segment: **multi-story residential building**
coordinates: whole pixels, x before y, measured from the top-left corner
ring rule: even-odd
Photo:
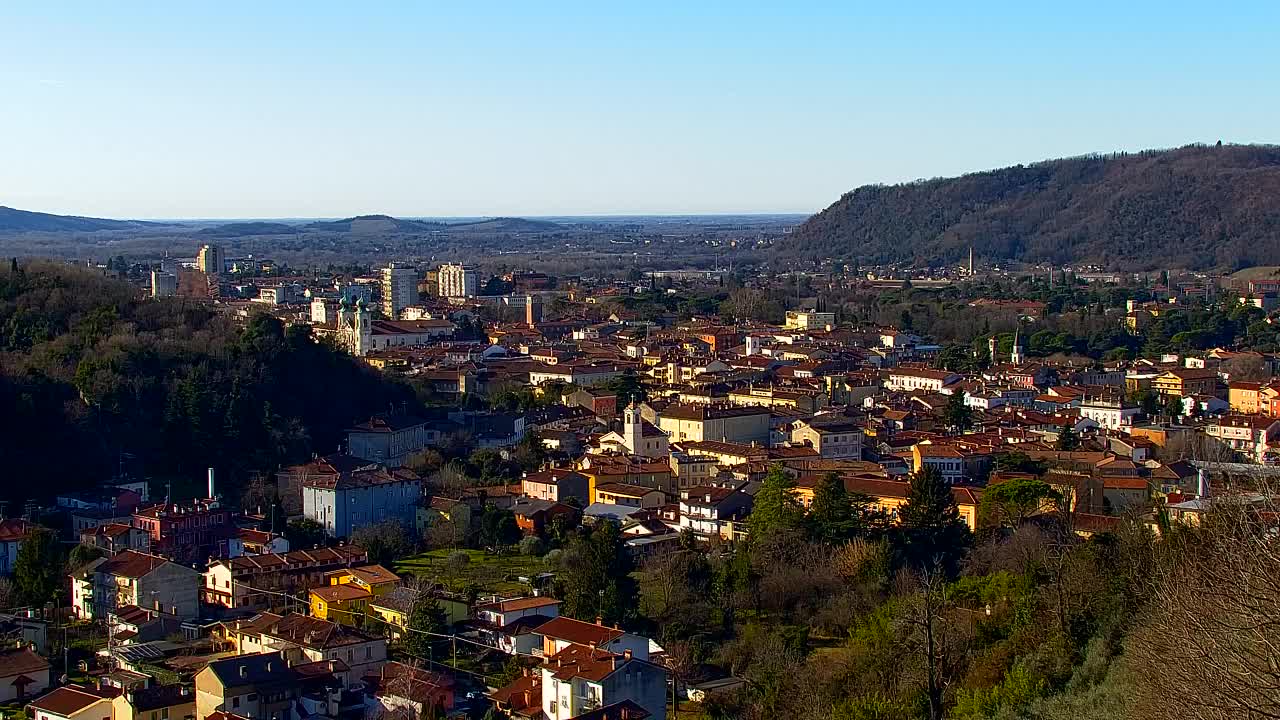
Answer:
[[[1241,415],[1229,415],[1205,424],[1204,431],[1207,436],[1215,438],[1253,462],[1269,462],[1275,460],[1275,453],[1268,445],[1280,439],[1280,419],[1268,417]]]
[[[888,381],[885,385],[885,389],[908,391],[940,392],[943,387],[959,380],[960,376],[950,371],[926,369],[895,369],[890,372]]]
[[[329,583],[328,576],[332,572],[366,564],[368,560],[367,551],[354,546],[348,545],[339,547],[295,550],[284,554],[258,554],[218,560],[210,565],[204,576],[204,602],[231,609],[263,609],[287,606],[295,595]]]
[[[151,288],[151,298],[170,297],[176,295],[178,282],[175,274],[159,270],[152,270],[150,274]]]
[[[675,481],[675,488],[679,490],[707,484],[718,471],[717,466],[719,462],[717,457],[676,451],[670,453],[669,460],[671,471]]]
[[[612,707],[639,706],[650,720],[665,720],[667,672],[663,667],[635,657],[631,652],[613,653],[592,646],[573,645],[545,659],[540,669],[543,713],[551,720],[563,720],[580,717]],[[616,717],[628,717],[625,712]]]
[[[1247,414],[1256,414],[1262,411],[1261,397],[1262,383],[1245,381],[1233,381],[1228,384],[1228,402],[1233,413]]]
[[[197,718],[207,718],[219,712],[249,720],[281,720],[292,717],[291,710],[303,693],[302,685],[305,677],[299,669],[294,667],[284,653],[273,652],[241,657],[233,657],[211,662],[195,676],[196,714]]]
[[[215,278],[223,273],[225,268],[225,256],[222,248],[218,245],[207,244],[200,246],[197,256],[197,269],[210,278]]]
[[[588,361],[559,362],[554,365],[536,364],[529,368],[529,381],[531,385],[539,386],[549,382],[555,382],[574,385],[578,387],[592,387],[604,384],[625,374],[628,367],[614,363],[600,363]]]
[[[411,415],[386,413],[376,415],[347,429],[348,451],[350,455],[394,468],[402,466],[409,456],[427,447],[430,434],[425,420]]]
[[[955,483],[962,480],[966,477],[965,455],[953,446],[929,443],[917,443],[912,447],[913,463],[913,471],[918,473],[926,467],[934,468],[949,483]]]
[[[523,473],[521,480],[521,493],[528,498],[557,502],[567,502],[571,497],[584,505],[590,502],[590,482],[588,477],[578,472],[564,468],[554,468],[533,473]]]
[[[822,312],[802,310],[788,310],[785,316],[785,327],[790,329],[811,330],[824,330],[835,326],[835,312]]]
[[[132,524],[150,535],[150,551],[181,563],[205,563],[209,558],[225,555],[227,541],[237,533],[231,519],[231,512],[213,499],[196,499],[187,504],[162,504],[138,509],[133,515]]]
[[[80,534],[80,543],[103,549],[110,554],[114,554],[124,550],[134,550],[142,552],[150,552],[151,536],[146,530],[121,523],[110,523],[93,528],[84,530]]]
[[[704,540],[715,537],[727,540],[739,539],[745,531],[745,521],[752,507],[752,497],[732,487],[698,486],[680,491],[679,512],[679,530],[692,532],[694,536]]]
[[[1153,379],[1151,386],[1154,391],[1165,396],[1185,397],[1198,394],[1209,395],[1216,395],[1219,376],[1215,370],[1207,369],[1199,369],[1179,368],[1164,372]]]
[[[304,516],[321,524],[330,536],[342,538],[349,537],[354,530],[364,526],[390,520],[412,527],[416,517],[416,506],[422,495],[422,482],[419,476],[405,469],[379,466],[331,476],[317,476],[305,478],[302,482],[302,510]]]
[[[762,407],[710,405],[678,403],[671,403],[657,413],[657,427],[666,433],[671,442],[687,442],[716,441],[732,443],[768,445],[770,435],[770,409]]]
[[[1131,426],[1135,418],[1141,414],[1141,409],[1135,405],[1126,401],[1120,393],[1107,396],[1086,396],[1079,406],[1080,416],[1094,421],[1103,428],[1114,429]]]
[[[666,504],[667,496],[663,491],[649,487],[620,483],[605,483],[593,487],[592,503],[600,503],[624,507],[641,508],[659,508]]]
[[[392,320],[398,320],[401,312],[404,308],[417,304],[418,298],[417,282],[418,278],[416,268],[396,263],[392,263],[381,271],[382,312],[386,318]]]
[[[181,684],[169,684],[127,690],[113,699],[111,720],[195,720],[196,708],[195,692],[191,687]]]
[[[438,273],[438,292],[441,297],[450,298],[468,298],[475,297],[478,293],[479,273],[475,266],[470,265],[446,263],[440,266]]]
[[[863,431],[861,425],[856,420],[844,418],[827,420],[819,417],[811,421],[800,421],[796,422],[790,438],[792,443],[806,445],[813,448],[823,458],[861,458],[863,442]]]
[[[83,619],[105,618],[108,613],[125,606],[136,606],[156,611],[167,616],[183,620],[198,617],[200,610],[200,574],[192,568],[172,562],[162,557],[126,549],[108,559],[99,559],[71,574],[72,604],[77,616]]]

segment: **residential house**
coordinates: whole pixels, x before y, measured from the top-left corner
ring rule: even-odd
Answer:
[[[679,530],[693,532],[694,536],[704,540],[714,537],[730,540],[739,539],[745,531],[745,521],[752,507],[752,497],[735,488],[705,485],[685,489],[680,492],[679,511]]]
[[[630,652],[615,653],[589,646],[573,645],[545,659],[541,667],[542,712],[551,720],[597,716],[606,709],[626,702],[642,708],[653,720],[665,720],[666,706],[667,671],[662,667],[636,657]]]
[[[112,700],[112,720],[195,720],[196,710],[196,701],[194,689],[186,685],[178,684],[171,684],[129,689]]]
[[[541,654],[544,640],[538,632],[542,625],[559,616],[560,601],[546,597],[525,597],[491,602],[476,606],[476,620],[482,640],[501,649],[508,654],[530,655]]]
[[[375,596],[368,600],[367,605],[370,614],[376,616],[388,626],[391,637],[395,638],[400,636],[408,626],[408,620],[419,597],[417,590],[407,587],[397,587],[382,595]],[[465,621],[470,615],[470,607],[465,597],[444,593],[435,593],[435,600],[445,614],[446,621],[450,626]]]
[[[416,720],[420,718],[445,717],[453,711],[455,703],[455,680],[446,673],[409,666],[400,662],[388,662],[373,672],[364,675],[366,687],[377,702],[380,717],[401,720]]]
[[[80,532],[80,543],[103,549],[111,555],[125,550],[134,550],[145,553],[150,550],[151,536],[146,530],[121,523],[110,523]]]
[[[31,720],[112,720],[112,699],[114,694],[84,687],[68,685],[54,690],[30,703],[29,707]]]
[[[660,490],[649,487],[633,485],[622,483],[604,483],[593,488],[592,504],[599,503],[635,508],[657,508],[666,504],[666,494]]]
[[[222,623],[222,632],[239,656],[288,651],[290,661],[309,663],[314,662],[340,662],[356,676],[385,662],[387,658],[387,639],[369,634],[349,626],[299,614],[276,615],[272,613],[261,613],[248,619]]]
[[[618,628],[605,625],[599,618],[593,623],[562,616],[558,616],[539,628],[538,633],[542,638],[542,656],[550,657],[571,646],[593,647],[615,653],[629,652],[635,657],[647,660],[649,656],[650,641],[644,637],[623,631]]]
[[[291,710],[303,693],[303,675],[282,652],[269,652],[212,661],[195,676],[196,718],[206,718],[220,711],[251,720],[287,720],[292,717]]]
[[[39,526],[25,519],[9,518],[0,520],[0,576],[6,576],[11,575],[16,564],[19,549],[26,538]]]
[[[864,433],[859,422],[848,418],[824,418],[820,417],[810,421],[796,421],[791,434],[791,443],[812,447],[823,458],[861,458]]]
[[[362,626],[366,613],[367,602],[373,597],[369,591],[357,585],[345,584],[336,584],[312,588],[309,592],[308,598],[311,615],[316,618],[339,624],[357,627]]]
[[[1273,452],[1268,445],[1280,438],[1280,419],[1269,417],[1242,415],[1228,415],[1211,421],[1204,426],[1205,434],[1220,441],[1253,462],[1263,463],[1273,458]]]
[[[580,514],[579,510],[570,505],[550,500],[520,499],[510,509],[515,518],[517,524],[525,535],[541,535],[558,517],[570,526],[576,526]]]
[[[523,473],[521,480],[521,491],[524,496],[532,499],[562,503],[574,498],[584,505],[590,502],[590,482],[586,476],[568,468],[552,468],[534,473]]]
[[[76,615],[82,619],[105,618],[107,614],[117,608],[130,605],[152,609],[178,619],[198,618],[200,611],[200,572],[161,557],[127,549],[107,559],[101,559],[72,573],[72,601]]]
[[[31,696],[45,692],[50,686],[50,665],[48,661],[35,652],[31,646],[23,644],[18,646],[0,649],[0,704],[8,704],[14,701],[22,701]]]

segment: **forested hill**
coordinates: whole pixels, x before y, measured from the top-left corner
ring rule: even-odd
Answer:
[[[157,482],[171,481],[177,498],[182,487],[198,487],[206,467],[217,467],[226,479],[228,498],[248,475],[336,450],[350,422],[395,405],[417,410],[413,391],[384,377],[344,352],[312,340],[308,326],[289,326],[261,314],[242,327],[206,306],[181,299],[143,300],[132,286],[66,265],[32,263],[14,269],[7,263],[0,270],[0,404],[5,414],[5,431],[0,434],[0,463],[9,482],[0,483],[0,500],[47,499],[60,492],[91,487],[111,477],[123,452],[135,466]]]
[[[1280,264],[1280,146],[1190,146],[1172,150],[1060,159],[966,175],[890,186],[872,185],[857,188],[805,222],[777,249],[781,258],[854,260],[863,264],[963,262],[971,245],[979,258],[1064,263],[1094,262],[1117,268],[1154,269],[1170,267],[1236,269],[1247,266]]]

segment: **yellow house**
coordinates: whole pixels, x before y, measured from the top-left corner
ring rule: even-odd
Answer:
[[[373,596],[371,592],[355,584],[344,583],[314,588],[309,591],[310,610],[313,617],[339,624],[355,627],[360,623],[366,612],[367,603]]]
[[[369,614],[381,620],[388,626],[389,633],[393,638],[401,635],[408,625],[408,620],[417,598],[416,592],[410,588],[399,587],[382,596],[374,598],[368,601]],[[452,625],[468,619],[470,615],[470,609],[465,601],[445,595],[437,595],[436,600],[445,614],[447,622]]]
[[[361,588],[369,592],[373,596],[382,596],[399,585],[400,579],[397,575],[380,565],[375,564],[340,570],[328,573],[325,577],[330,586],[349,585]]]

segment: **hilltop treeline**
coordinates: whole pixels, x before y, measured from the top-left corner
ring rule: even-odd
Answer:
[[[889,186],[873,185],[856,188],[804,223],[778,250],[782,259],[845,259],[865,264],[963,262],[971,246],[979,259],[1066,263],[1094,262],[1112,267],[1147,269],[1166,267],[1239,269],[1250,265],[1280,265],[1280,146],[1190,146],[1174,150],[1060,159],[949,178]]]
[[[46,498],[60,491],[94,486],[120,469],[120,461],[157,479],[196,487],[206,467],[216,467],[229,482],[338,448],[343,428],[357,418],[416,400],[408,387],[389,382],[335,347],[312,340],[308,327],[289,327],[266,315],[255,316],[242,327],[204,305],[173,298],[158,301],[140,298],[130,285],[70,266],[36,263],[0,269],[0,405],[6,409],[6,431],[0,434],[0,461],[11,481],[0,486],[0,498]]]

